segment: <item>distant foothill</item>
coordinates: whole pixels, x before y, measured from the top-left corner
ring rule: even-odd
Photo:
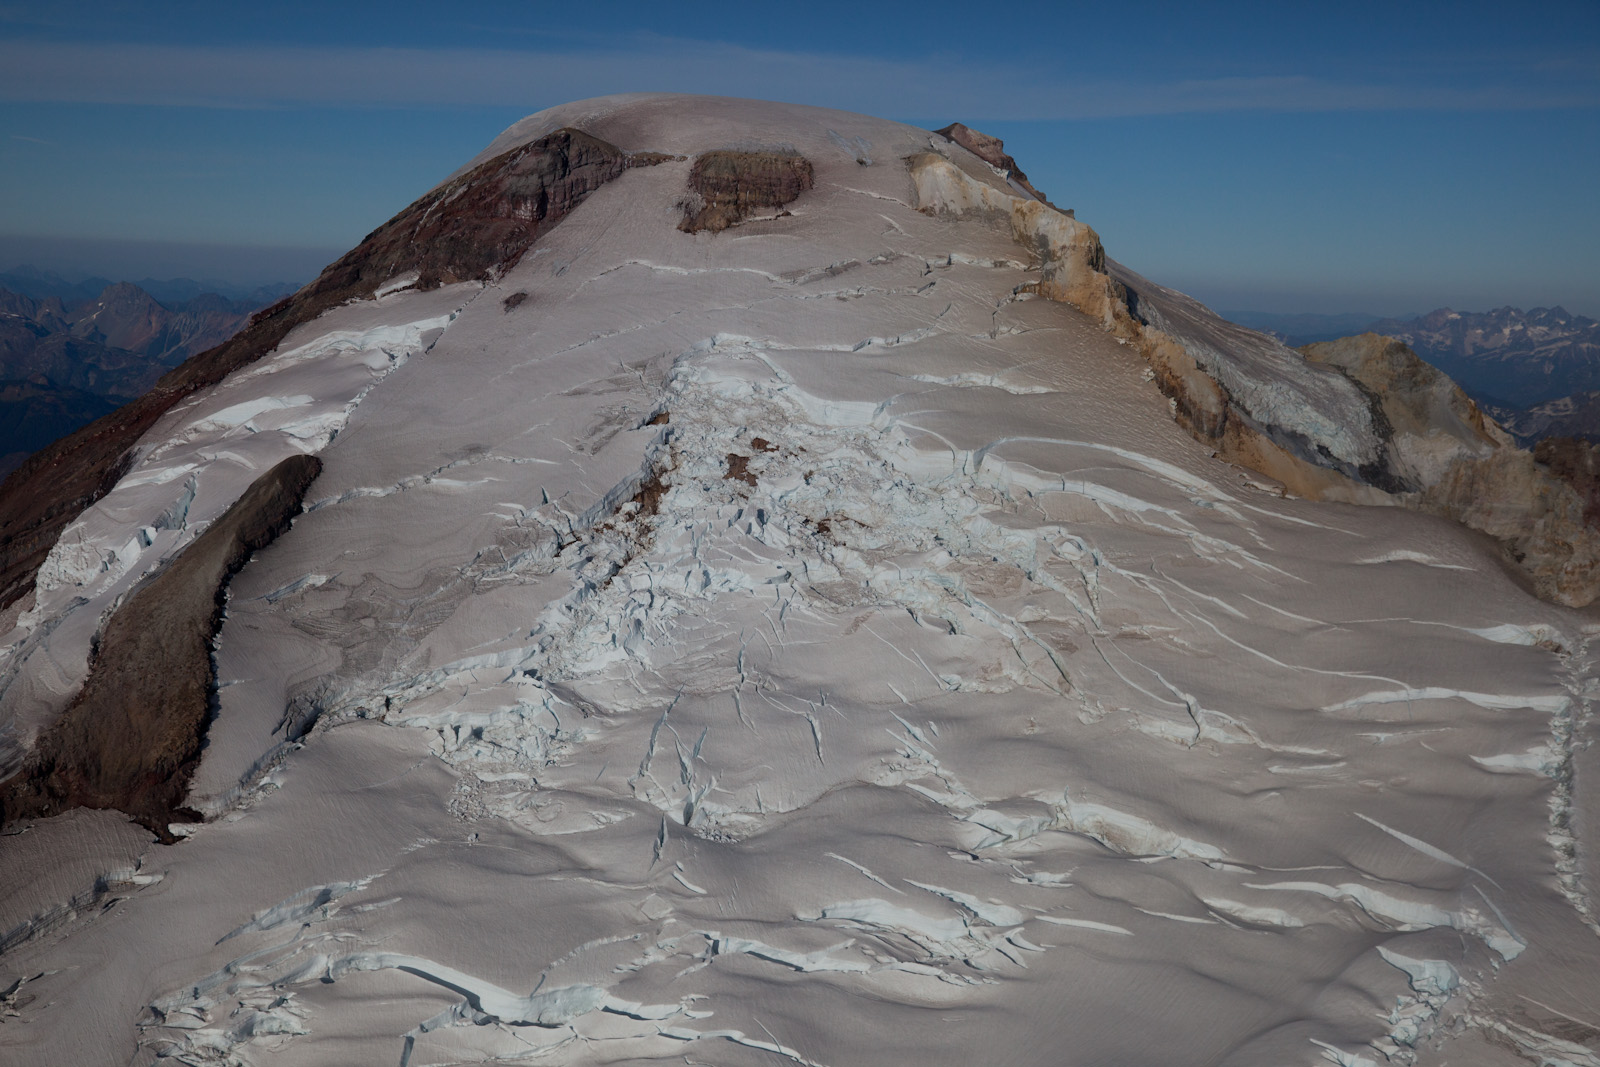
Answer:
[[[27,266],[0,273],[0,478],[16,467],[31,453],[146,392],[162,374],[196,354],[224,342],[247,323],[250,314],[297,288],[288,282],[248,289],[181,279],[113,282],[100,276],[76,281]]]

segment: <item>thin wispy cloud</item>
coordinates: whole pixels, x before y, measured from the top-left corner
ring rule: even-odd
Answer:
[[[960,116],[973,120],[1051,120],[1227,112],[1490,111],[1600,108],[1600,87],[1588,78],[1552,82],[1547,78],[1511,79],[1498,86],[1345,82],[1310,76],[1248,76],[1160,82],[1108,81],[940,57],[916,60],[756,49],[733,44],[652,38],[621,48],[554,51],[345,47],[236,47],[0,42],[0,99],[19,102],[59,102],[224,108],[482,106],[537,107],[596,95],[633,91],[668,91],[761,97],[908,117]]]

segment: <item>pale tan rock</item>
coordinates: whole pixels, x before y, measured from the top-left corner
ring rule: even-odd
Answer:
[[[1074,306],[1101,323],[1109,332],[1131,344],[1150,365],[1156,384],[1172,402],[1174,418],[1199,439],[1217,447],[1219,457],[1267,475],[1302,497],[1368,503],[1386,500],[1386,495],[1332,470],[1306,461],[1272,440],[1235,401],[1212,367],[1204,366],[1194,356],[1195,345],[1141,320],[1130,311],[1126,288],[1110,276],[1104,248],[1093,228],[1043,203],[1019,197],[961,169],[949,159],[926,152],[908,160],[918,208],[926,213],[986,218],[1009,225],[1013,238],[1037,258],[1042,278],[1032,289],[1045,298]],[[1200,348],[1217,358],[1214,346],[1206,345]]]
[[[1405,506],[1449,518],[1495,537],[1541,597],[1570,606],[1582,607],[1600,597],[1600,531],[1585,521],[1585,498],[1516,445],[1452,380],[1395,339],[1369,334],[1294,350],[1216,316],[1197,302],[1110,264],[1096,231],[1077,219],[999,185],[999,181],[930,151],[908,159],[917,208],[929,214],[984,218],[1008,226],[1015,241],[1034,255],[1041,280],[1030,288],[1045,298],[1075,306],[1139,352],[1172,405],[1173,418],[1198,439],[1216,447],[1218,457],[1266,475],[1298,497],[1370,505]]]
[[[1394,339],[1371,333],[1307,346],[1301,350],[1308,360],[1337,367],[1377,400],[1388,427],[1389,465],[1399,477],[1419,488],[1435,483],[1453,463],[1464,457],[1483,458],[1495,449],[1512,444],[1511,438],[1483,413],[1450,378],[1415,355],[1407,346]]]
[[[1075,306],[1121,337],[1133,337],[1137,331],[1114,281],[1105,273],[1105,252],[1094,229],[1037,200],[1021,197],[971,176],[950,161],[933,153],[922,153],[908,161],[918,209],[930,214],[989,217],[1008,221],[1014,239],[1038,258],[1042,276],[1035,290],[1047,298]]]

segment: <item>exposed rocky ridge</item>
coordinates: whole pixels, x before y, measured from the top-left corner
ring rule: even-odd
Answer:
[[[138,399],[33,455],[0,485],[0,610],[22,597],[63,527],[115,484],[126,452],[173,404],[270,352],[291,329],[348,300],[370,297],[398,275],[423,289],[453,281],[491,278],[521,258],[542,230],[555,223],[594,190],[632,166],[657,164],[665,157],[649,154],[634,155],[576,130],[562,129],[488,160],[431,191],[367,237],[302,290],[255,315],[242,333],[171,370]]]
[[[308,289],[312,294],[369,293],[388,280],[415,272],[417,288],[427,289],[458,281],[480,280],[496,276],[522,257],[544,225],[561,219],[596,189],[633,166],[654,165],[669,157],[650,153],[632,154],[575,129],[563,129],[507,152],[434,189],[363,240],[357,248],[328,267]]]
[[[763,211],[777,209],[793,201],[813,186],[813,167],[807,159],[792,152],[723,150],[704,153],[696,158],[690,170],[689,183],[693,196],[686,206],[679,229],[692,233],[701,231],[720,232]]]
[[[929,153],[908,160],[918,207],[929,213],[982,216],[1008,223],[1014,239],[1036,257],[1042,277],[1029,289],[1047,298],[1076,306],[1126,343],[1133,344],[1150,364],[1156,381],[1172,401],[1177,420],[1228,458],[1279,479],[1303,495],[1319,497],[1339,487],[1353,487],[1360,498],[1364,468],[1373,472],[1380,453],[1373,439],[1370,406],[1359,390],[1338,372],[1313,366],[1273,339],[1227,322],[1184,295],[1157,285],[1109,260],[1091,227],[1042,203],[1020,197],[941,156]]]
[[[1032,185],[1013,157],[1004,151],[1004,144],[1001,139],[979,132],[957,122],[933,132],[963,147],[994,167],[1004,172],[1007,180],[1035,199],[1048,204],[1048,198]]]
[[[178,818],[188,779],[201,750],[213,699],[215,680],[210,645],[222,622],[228,581],[252,555],[287,529],[306,491],[323,466],[315,456],[295,456],[280,463],[256,480],[226,513],[190,544],[167,568],[132,594],[103,628],[83,689],[61,718],[40,739],[26,768],[0,785],[0,825],[19,818],[46,816],[75,807],[118,808],[170,841],[169,823]]]
[[[1444,371],[1491,416],[1527,447],[1546,436],[1588,436],[1600,440],[1600,412],[1588,398],[1600,388],[1600,322],[1553,307],[1527,310],[1504,306],[1484,313],[1459,312],[1446,308],[1408,318],[1383,318],[1373,315],[1286,315],[1258,312],[1224,312],[1230,319],[1273,336],[1291,346],[1331,341],[1367,332],[1394,337],[1409,345],[1422,359]]]
[[[1375,499],[1366,489],[1393,490],[1402,485],[1394,472],[1386,468],[1372,405],[1359,388],[1336,370],[1311,363],[1274,339],[1223,320],[1193,298],[1152,282],[1112,260],[1107,271],[1121,288],[1128,329],[1179,413],[1195,411],[1185,425],[1218,447],[1223,456],[1279,479],[1297,494],[1318,498],[1341,492],[1368,503]],[[1196,379],[1195,370],[1213,383],[1210,389]]]
[[[1311,362],[1335,367],[1364,390],[1374,405],[1375,422],[1383,427],[1384,467],[1392,473],[1397,487],[1414,490],[1436,483],[1450,465],[1461,459],[1482,459],[1495,449],[1513,442],[1446,374],[1420,359],[1411,349],[1395,339],[1368,333],[1354,337],[1306,346],[1299,351]]]
[[[1399,504],[1446,516],[1498,538],[1529,577],[1539,595],[1571,606],[1584,606],[1600,595],[1600,531],[1584,522],[1585,505],[1578,492],[1537,465],[1450,380],[1402,345],[1372,334],[1295,351],[1271,337],[1226,321],[1186,295],[1159,286],[1108,259],[1094,230],[1035,200],[1024,198],[939,154],[923,153],[908,160],[918,208],[929,213],[1004,219],[1015,240],[1035,256],[1041,271],[1037,294],[1076,306],[1142,354],[1181,424],[1225,459],[1272,477],[1299,496],[1371,504]]]
[[[1002,221],[1010,227],[1012,237],[1037,257],[1042,276],[1035,287],[1042,296],[1074,305],[1112,329],[1126,313],[1119,289],[1106,274],[1106,257],[1097,235],[1089,226],[1039,201],[1019,196],[964,169],[945,156],[929,152],[913,156],[907,161],[918,208],[933,214],[972,215]]]
[[[1542,456],[1522,450],[1451,379],[1396,339],[1370,334],[1306,346],[1301,350],[1309,360],[1338,367],[1368,392],[1383,417],[1386,466],[1400,477],[1404,503],[1454,520],[1498,538],[1530,576],[1540,596],[1573,606],[1590,602],[1600,587],[1600,537],[1596,537],[1592,466],[1575,450],[1563,476],[1549,467],[1555,453]]]

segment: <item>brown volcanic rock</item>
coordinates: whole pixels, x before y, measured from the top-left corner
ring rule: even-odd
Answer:
[[[1586,519],[1593,505],[1572,485],[1558,477],[1527,451],[1509,446],[1498,449],[1482,460],[1461,460],[1447,470],[1441,480],[1419,495],[1415,507],[1447,517],[1497,538],[1509,556],[1529,578],[1537,596],[1571,607],[1585,607],[1600,597],[1600,531]]]
[[[1012,156],[1005,153],[1003,140],[972,129],[959,122],[933,132],[963,147],[991,165],[1007,172],[1010,179],[1037,200],[1048,203],[1047,197],[1035,188],[1031,184]]]
[[[309,288],[313,291],[338,291],[350,287],[369,292],[395,276],[416,270],[419,288],[490,277],[516,263],[535,240],[543,225],[565,216],[595,190],[633,166],[655,164],[669,157],[653,154],[632,155],[580,131],[564,128],[536,141],[511,150],[442,185],[407,208],[330,267]]]
[[[655,164],[668,157],[652,154],[632,155],[577,130],[565,129],[502,153],[430,192],[378,229],[299,292],[256,314],[242,333],[171,370],[140,398],[34,454],[0,485],[0,611],[23,596],[62,529],[117,482],[128,449],[175,403],[270,352],[293,328],[348,300],[371,297],[378,287],[398,275],[415,271],[419,288],[494,276],[519,260],[541,232],[557,222],[592,191],[633,166]]]
[[[813,169],[810,162],[797,154],[778,152],[751,152],[726,150],[709,152],[697,157],[691,168],[688,184],[699,201],[687,207],[679,229],[691,233],[707,230],[716,233],[766,210],[773,210],[791,202],[813,186]]]
[[[163,571],[130,596],[107,623],[91,661],[88,678],[74,703],[40,740],[27,767],[0,786],[0,824],[19,818],[47,816],[75,807],[117,808],[170,841],[168,825],[179,809],[208,724],[215,681],[210,647],[222,621],[227,582],[252,555],[289,527],[306,490],[322,468],[320,459],[301,455],[283,461],[255,481],[235,503]]]

